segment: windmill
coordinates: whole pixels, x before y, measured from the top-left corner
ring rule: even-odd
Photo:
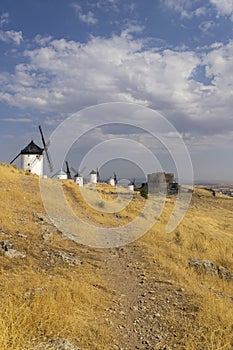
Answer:
[[[134,191],[135,185],[135,179],[134,177],[133,181],[131,181],[128,185],[128,189],[132,191]]]
[[[62,170],[62,168],[53,175],[52,178],[56,178],[60,180],[72,179],[71,173],[68,161],[65,161],[65,170]]]
[[[10,163],[11,165],[20,155],[21,157],[21,167],[24,171],[28,171],[34,174],[36,174],[40,176],[43,176],[43,155],[45,152],[50,172],[54,171],[53,170],[53,166],[48,152],[48,143],[46,144],[44,136],[42,130],[41,126],[39,126],[39,129],[41,136],[43,147],[44,148],[42,148],[35,144],[33,140],[23,149],[17,155]]]
[[[95,183],[100,182],[100,173],[98,167],[96,167],[96,170],[92,170],[89,174],[89,179],[90,183]]]
[[[81,175],[85,169],[87,167],[82,168],[82,170],[80,172],[75,169],[72,167],[71,166],[71,170],[75,173],[74,178],[75,183],[81,187],[83,187],[83,176]]]
[[[65,172],[67,176],[67,179],[72,179],[72,178],[69,166],[68,161],[64,162],[66,163],[66,171]]]
[[[92,170],[89,175],[90,177],[90,183],[97,183],[97,172],[94,170]]]

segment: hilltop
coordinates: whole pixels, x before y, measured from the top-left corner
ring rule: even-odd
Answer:
[[[189,209],[184,219],[174,232],[167,234],[164,230],[176,197],[167,198],[165,207],[156,224],[140,239],[122,247],[105,249],[91,248],[66,237],[60,230],[55,227],[44,209],[40,194],[39,179],[36,175],[28,174],[14,167],[2,164],[0,168],[1,199],[0,204],[0,260],[1,272],[0,295],[1,299],[0,316],[0,350],[7,350],[78,349],[85,350],[140,349],[155,350],[183,349],[190,350],[216,350],[233,348],[232,326],[233,314],[233,254],[233,199],[220,195],[213,197],[210,192],[203,189],[195,188]],[[99,212],[85,203],[77,185],[67,179],[63,184],[65,195],[74,213],[88,222],[104,227],[114,227],[131,221],[145,204],[146,199],[136,194],[130,203],[120,214]],[[109,186],[100,185],[98,189],[100,196],[105,200],[114,200],[115,196],[114,190]],[[56,180],[47,179],[48,186],[54,186]],[[100,199],[99,208],[103,206]]]

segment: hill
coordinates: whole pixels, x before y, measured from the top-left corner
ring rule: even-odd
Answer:
[[[213,197],[210,192],[200,189],[195,189],[189,209],[183,221],[175,231],[169,234],[165,233],[165,227],[175,202],[175,197],[167,198],[162,214],[155,225],[142,237],[134,242],[118,248],[101,249],[88,247],[70,239],[56,228],[46,213],[41,199],[38,177],[24,172],[14,167],[2,164],[0,168],[0,263],[1,271],[0,294],[1,299],[0,314],[0,350],[85,349],[91,350],[136,349],[160,350],[164,349],[210,350],[233,349],[232,329],[233,325],[233,282],[232,278],[233,270],[233,198],[221,196]],[[98,212],[104,205],[100,199],[95,208],[86,205],[77,185],[69,180],[63,182],[64,193],[74,213],[82,219],[103,227],[115,227],[129,222],[138,215],[146,200],[136,194],[121,214]],[[103,200],[113,201],[116,195],[110,186],[99,185],[97,190]],[[55,186],[56,180],[47,179],[48,188]]]

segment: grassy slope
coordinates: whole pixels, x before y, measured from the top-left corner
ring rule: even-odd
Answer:
[[[233,203],[232,198],[222,197],[213,198],[211,194],[204,190],[196,189],[194,193],[190,207],[183,221],[175,231],[170,234],[166,234],[164,228],[167,221],[169,210],[165,211],[160,221],[139,243],[147,246],[149,259],[155,259],[170,273],[173,278],[184,286],[185,290],[193,296],[193,301],[199,306],[199,310],[196,320],[190,324],[186,324],[187,329],[185,335],[186,349],[207,349],[216,350],[233,348],[233,316],[232,299],[233,283],[222,280],[217,277],[198,274],[188,268],[187,260],[190,258],[198,258],[210,261],[218,265],[221,265],[233,272],[233,217],[232,213]],[[173,200],[168,199],[167,209],[172,206]]]
[[[109,295],[94,285],[105,283],[90,264],[72,267],[55,259],[52,264],[47,261],[43,251],[50,253],[61,250],[76,253],[85,254],[85,248],[79,247],[73,242],[62,238],[57,230],[50,227],[54,234],[53,242],[45,242],[42,237],[44,230],[49,227],[38,219],[35,213],[45,213],[39,196],[38,177],[31,175],[26,175],[12,167],[0,166],[0,180],[1,186],[0,197],[0,239],[13,242],[16,249],[27,255],[26,259],[9,259],[0,253],[0,267],[1,271],[0,294],[1,298],[0,317],[0,350],[16,350],[29,349],[32,344],[43,340],[47,337],[66,337],[86,348],[100,349],[98,348],[109,349],[106,345],[108,341],[108,329],[96,320],[102,316],[104,306],[109,301]]]
[[[84,257],[91,253],[89,249],[65,239],[53,227],[54,237],[52,242],[46,242],[41,238],[44,228],[36,217],[34,212],[44,213],[38,190],[38,178],[24,173],[12,167],[0,166],[1,193],[0,212],[1,239],[13,241],[16,249],[27,254],[26,259],[12,260],[0,255],[1,278],[0,289],[2,301],[0,311],[0,338],[1,350],[10,349],[18,350],[26,349],[32,342],[40,340],[47,336],[63,336],[77,343],[85,349],[110,349],[111,331],[105,324],[98,321],[104,317],[104,309],[111,301],[111,291],[109,286],[100,289],[94,286],[99,285],[105,286],[106,282],[92,264],[84,264],[80,267],[71,267],[58,261],[48,265],[42,253],[44,249],[49,252],[61,249],[80,254]],[[199,310],[194,322],[185,324],[184,337],[187,349],[229,349],[233,348],[232,341],[233,313],[232,308],[232,282],[227,282],[213,276],[199,275],[188,268],[187,258],[208,259],[214,263],[225,266],[233,273],[233,217],[232,213],[233,203],[231,198],[221,197],[213,198],[207,191],[196,189],[188,212],[184,220],[172,234],[165,234],[165,226],[175,199],[168,199],[165,210],[153,228],[136,243],[146,248],[148,264],[152,275],[154,271],[152,261],[156,260],[174,281],[178,281],[192,297]],[[65,185],[65,193],[75,212],[99,225],[112,226],[119,224],[114,214],[99,215],[98,210],[88,207],[82,200],[77,186],[68,181]],[[126,209],[121,211],[122,223],[125,223],[137,215],[144,200],[137,196]],[[108,193],[108,188],[100,187],[99,191],[104,199],[112,200],[115,194]],[[174,322],[174,328],[179,332],[177,321],[168,316],[168,322]],[[101,200],[95,204],[101,208]]]

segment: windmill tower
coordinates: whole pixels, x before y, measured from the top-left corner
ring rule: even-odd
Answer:
[[[74,176],[74,180],[77,185],[79,185],[79,187],[83,187],[83,176],[82,176],[77,172]]]
[[[115,181],[113,177],[110,177],[108,180],[108,184],[112,186],[115,186]]]
[[[32,141],[20,152],[21,156],[21,167],[24,171],[28,171],[39,176],[43,176],[43,152],[44,150],[38,146]]]
[[[83,187],[84,181],[83,176],[81,175],[83,171],[84,171],[86,167],[82,168],[82,170],[80,172],[75,169],[72,166],[71,169],[75,174],[74,177],[74,182],[78,185],[80,186],[78,187]]]
[[[97,172],[94,170],[92,170],[89,175],[90,175],[90,183],[97,183]]]
[[[134,191],[135,185],[135,179],[133,179],[133,181],[128,184],[128,188],[130,191]]]
[[[49,156],[48,150],[48,146],[45,142],[44,136],[42,131],[41,126],[39,126],[39,130],[41,135],[42,140],[43,148],[42,148],[35,144],[33,140],[23,149],[20,152],[10,163],[11,165],[20,155],[21,157],[21,168],[25,171],[26,171],[30,172],[39,176],[43,176],[43,156],[44,152],[45,152],[49,167],[50,171],[54,170],[53,169],[52,163]]]
[[[115,171],[113,174],[113,177],[110,177],[107,182],[108,182],[108,184],[112,186],[116,186],[117,182],[117,177]]]

